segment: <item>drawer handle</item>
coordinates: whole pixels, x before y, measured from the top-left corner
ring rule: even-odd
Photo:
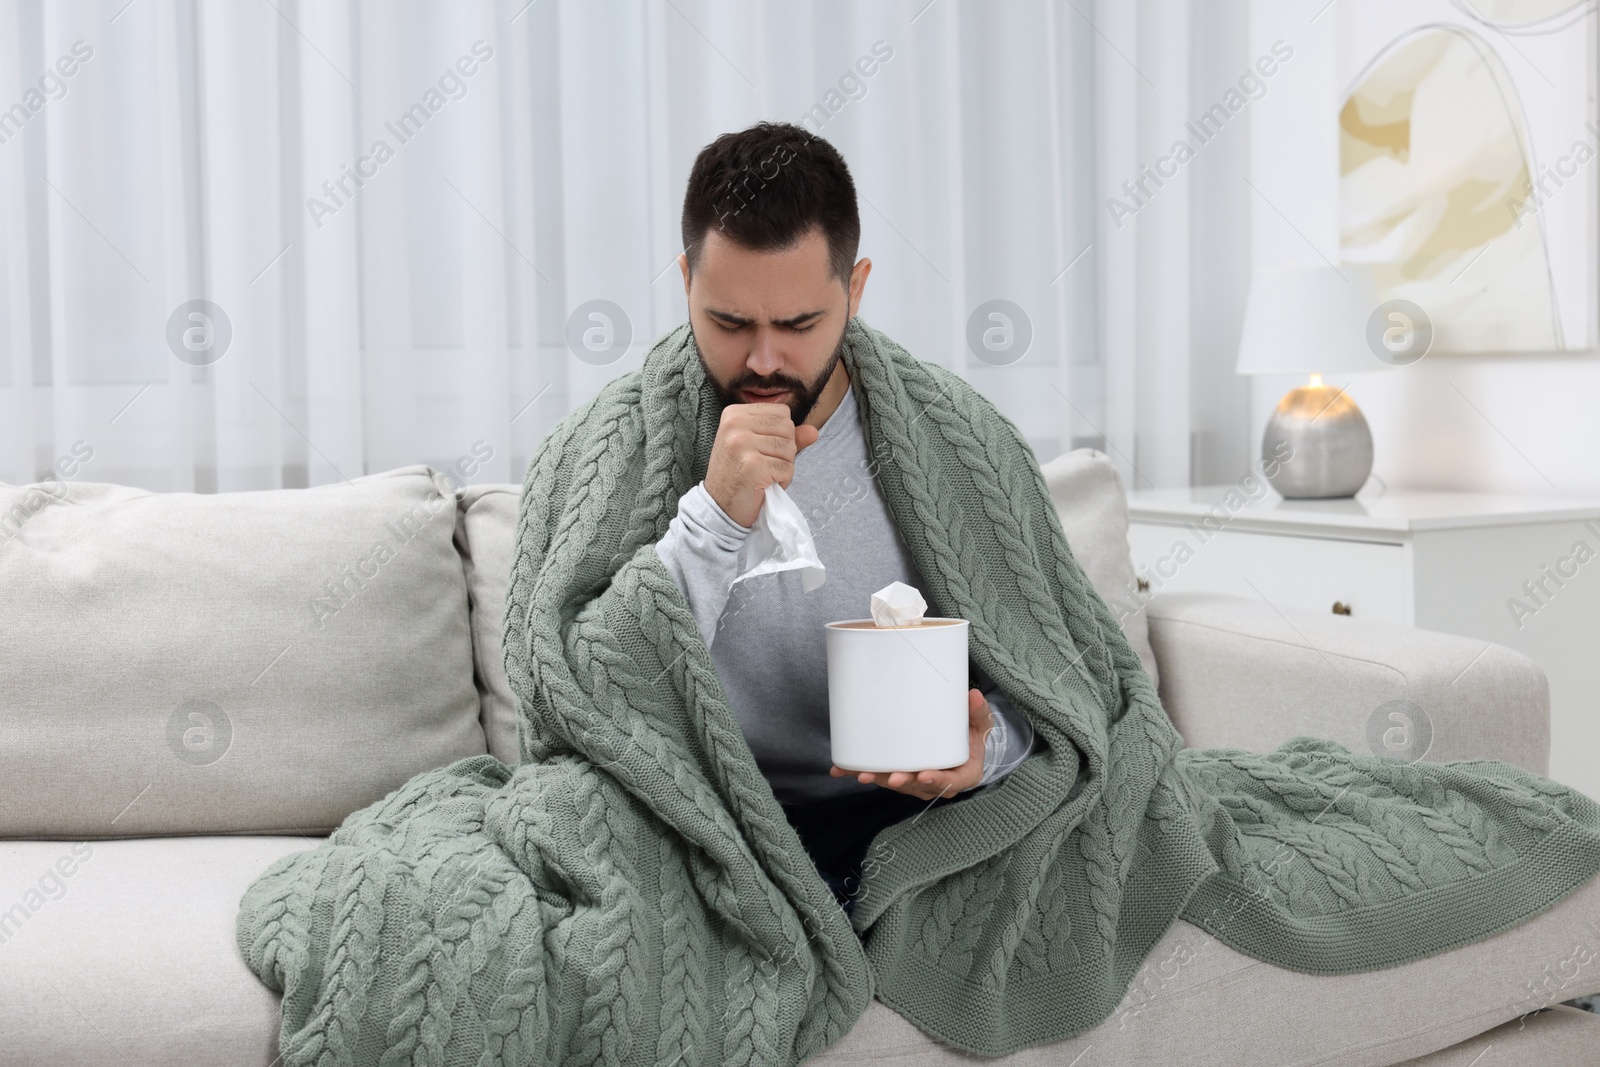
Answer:
[[[1332,607],[1332,613],[1337,615],[1350,616],[1352,613],[1351,606],[1340,601],[1335,601]]]
[[[1136,583],[1138,592],[1149,592],[1150,584],[1148,580],[1144,578],[1137,578]]]

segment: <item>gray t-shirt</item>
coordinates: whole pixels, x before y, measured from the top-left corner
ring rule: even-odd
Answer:
[[[897,580],[922,590],[923,584],[876,483],[852,387],[820,429],[818,441],[797,454],[794,476],[786,490],[805,516],[827,576],[823,586],[806,594],[798,570],[757,575],[729,588],[733,578],[747,569],[745,546],[749,531],[728,516],[700,482],[681,498],[678,512],[655,548],[682,591],[704,635],[733,712],[758,765],[781,802],[794,804],[886,788],[832,775],[824,623],[868,617],[872,593]],[[998,691],[985,692],[996,718],[985,744],[984,786],[1011,771],[1034,749],[1034,730]]]

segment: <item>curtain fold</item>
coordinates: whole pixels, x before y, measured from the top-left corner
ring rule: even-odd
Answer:
[[[1191,464],[1189,190],[1174,181],[1137,221],[1116,227],[1104,203],[1181,121],[1189,106],[1190,8],[1141,2],[736,2],[725,0],[381,2],[377,0],[154,0],[71,3],[18,0],[0,18],[0,256],[0,481],[35,481],[80,443],[94,454],[72,477],[179,491],[223,491],[323,484],[426,461],[463,482],[518,481],[543,434],[614,376],[638,366],[651,340],[684,318],[678,219],[687,171],[704,143],[763,118],[799,122],[833,142],[850,162],[860,198],[864,254],[875,262],[861,314],[917,355],[961,372],[1023,430],[1042,462],[1079,444],[1106,449],[1132,486],[1186,484]],[[93,50],[62,90],[29,94],[78,42]]]

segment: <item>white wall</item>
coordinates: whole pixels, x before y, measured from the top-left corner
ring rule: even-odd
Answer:
[[[1600,497],[1600,354],[1586,353],[1555,356],[1430,356],[1410,367],[1338,378],[1365,413],[1375,438],[1375,473],[1391,487],[1442,488]],[[1251,108],[1251,252],[1254,266],[1318,265],[1338,261],[1338,171],[1337,112],[1344,87],[1337,76],[1339,3],[1324,10],[1324,0],[1289,3],[1254,1],[1250,18],[1251,52],[1257,54],[1281,37],[1296,50],[1268,94]],[[1251,381],[1251,452],[1256,454],[1267,417],[1294,379],[1264,377]]]

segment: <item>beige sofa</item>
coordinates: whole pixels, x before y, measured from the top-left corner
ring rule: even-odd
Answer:
[[[500,628],[520,487],[462,486],[421,465],[312,489],[210,495],[166,494],[86,482],[0,488],[0,1060],[8,1064],[273,1064],[278,1053],[278,999],[246,968],[235,940],[236,907],[245,888],[276,856],[313,847],[346,817],[421,771],[484,752],[517,760],[514,704],[503,674]],[[1180,919],[1153,951],[1116,1012],[1089,1033],[1003,1058],[1007,1064],[1258,1064],[1468,1064],[1492,1046],[1495,1063],[1600,1063],[1600,1018],[1559,1003],[1600,989],[1600,878],[1532,920],[1476,944],[1386,971],[1330,979],[1284,971],[1239,955]],[[1159,597],[1143,609],[1131,579],[1121,485],[1102,455],[1078,451],[1046,466],[1073,548],[1155,672],[1171,718],[1190,745],[1267,749],[1300,732],[1368,750],[1369,722],[1398,706],[1432,727],[1428,760],[1496,757],[1543,773],[1548,759],[1547,691],[1541,671],[1518,653],[1472,641],[1222,598]],[[976,1058],[942,1049],[876,1000],[853,1031],[812,1063],[959,1063]]]

